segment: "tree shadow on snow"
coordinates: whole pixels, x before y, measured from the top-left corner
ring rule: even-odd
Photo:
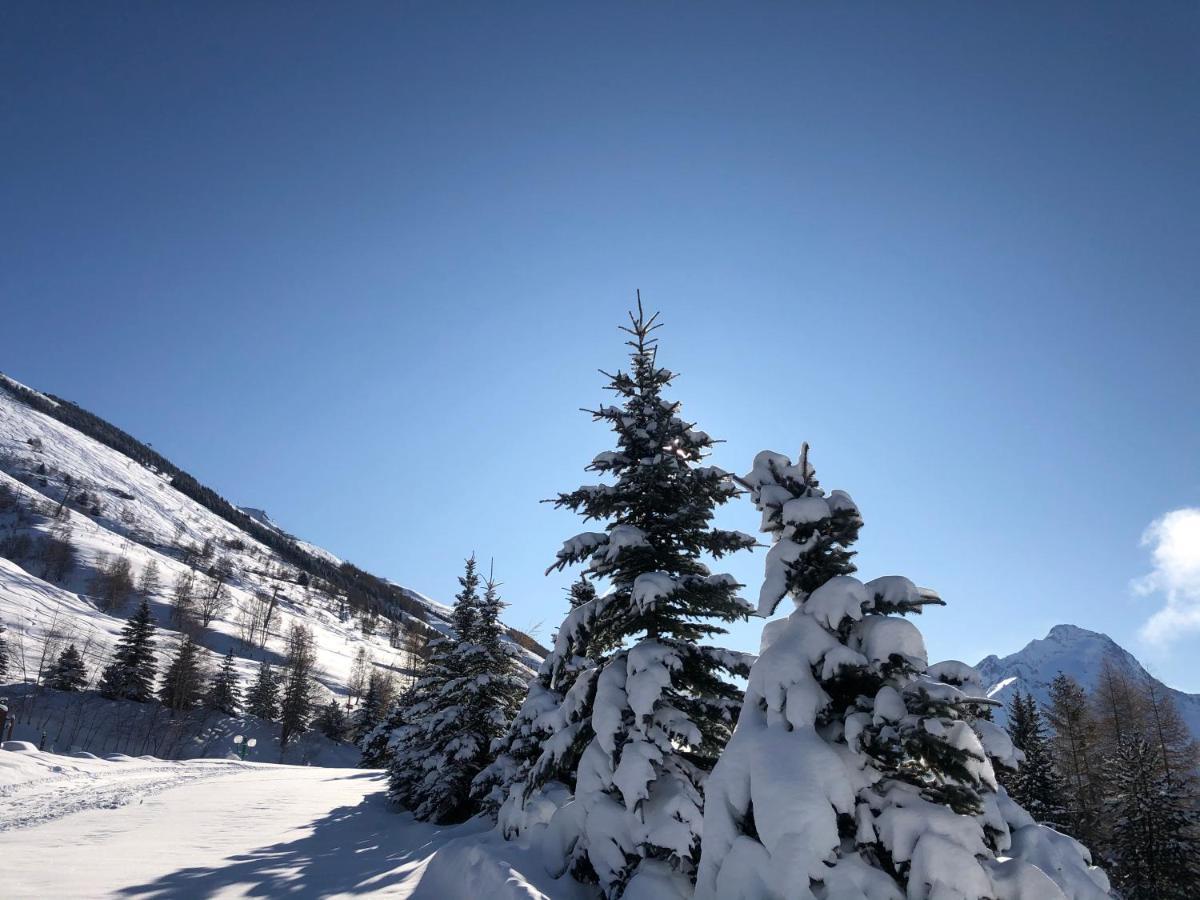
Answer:
[[[208,897],[236,887],[240,895],[259,897],[319,898],[337,894],[366,894],[387,889],[412,876],[427,858],[447,842],[466,833],[463,827],[440,827],[417,822],[407,813],[393,813],[381,793],[353,806],[340,806],[312,823],[312,833],[294,841],[281,842],[227,858],[217,866],[183,868],[145,884],[127,887],[118,892],[120,896],[142,898]],[[253,830],[253,821],[244,821],[244,828]]]

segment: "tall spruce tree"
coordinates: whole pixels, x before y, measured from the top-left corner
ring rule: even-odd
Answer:
[[[994,765],[1014,765],[1018,755],[1003,729],[980,715],[979,673],[955,660],[928,666],[922,634],[904,616],[943,601],[899,575],[863,582],[850,575],[849,548],[862,521],[849,495],[821,490],[804,449],[797,465],[781,454],[762,452],[745,478],[773,544],[766,561],[759,611],[770,616],[782,596],[790,595],[796,610],[764,627],[762,653],[750,671],[746,699],[735,732],[707,783],[702,852],[695,896],[697,900],[855,898],[878,900],[985,900],[1107,896],[1107,880],[1072,839],[1037,824],[996,786]],[[1038,871],[1043,859],[1054,859],[1054,871]]]
[[[267,662],[263,661],[260,665],[255,681],[251,687],[246,700],[246,712],[266,721],[276,721],[279,717],[279,684],[277,674]]]
[[[499,594],[499,585],[490,572],[479,605],[474,648],[467,660],[472,677],[467,686],[469,700],[465,705],[471,717],[463,724],[478,737],[480,752],[475,775],[490,756],[490,746],[505,733],[527,692],[527,679],[517,674],[517,663],[513,646],[504,639],[504,627],[500,621],[500,615],[506,606]]]
[[[205,681],[204,663],[201,650],[189,637],[185,636],[176,654],[172,659],[164,673],[158,694],[161,701],[171,711],[186,711],[199,706],[203,697]]]
[[[1166,776],[1159,749],[1140,735],[1124,739],[1106,765],[1106,779],[1110,789],[1104,805],[1113,825],[1111,853],[1115,878],[1123,896],[1127,900],[1192,900],[1200,895],[1200,813],[1192,797],[1174,788]]]
[[[1011,797],[1038,822],[1063,830],[1067,830],[1067,816],[1065,802],[1065,787],[1049,743],[1041,713],[1033,696],[1016,691],[1011,701],[1006,729],[1014,745],[1024,756],[1017,770],[998,769],[997,775]]]
[[[75,644],[71,643],[61,653],[47,675],[46,684],[51,689],[68,692],[80,691],[87,685],[88,679],[86,668],[82,657]]]
[[[208,707],[230,716],[237,716],[241,708],[241,696],[239,680],[235,667],[232,649],[229,649],[220,666],[215,672],[209,686],[205,702]]]
[[[680,415],[681,405],[662,396],[675,376],[657,361],[657,315],[646,317],[639,298],[637,315],[629,314],[630,369],[606,376],[618,404],[599,406],[591,415],[615,431],[616,448],[598,454],[587,468],[610,480],[558,495],[554,504],[606,525],[604,531],[582,533],[564,543],[551,570],[585,563],[588,581],[606,583],[604,594],[580,600],[559,628],[554,647],[513,727],[521,732],[504,741],[518,756],[508,774],[509,832],[547,815],[570,791],[569,799],[553,813],[552,832],[562,841],[562,870],[598,883],[605,897],[618,897],[634,882],[662,878],[687,886],[699,858],[704,779],[728,740],[743,694],[726,676],[747,674],[750,657],[704,644],[750,612],[732,575],[712,574],[704,562],[754,545],[751,535],[712,527],[713,512],[739,492],[727,471],[703,463],[715,442]]]
[[[147,600],[143,598],[138,608],[123,627],[110,664],[104,669],[99,685],[100,692],[106,697],[146,702],[153,698],[153,684],[157,666],[154,650],[155,627]]]
[[[525,682],[516,676],[514,660],[504,640],[498,614],[502,607],[495,584],[490,579],[481,598],[476,561],[473,556],[467,560],[453,614],[454,636],[435,641],[424,673],[398,717],[402,723],[395,734],[389,793],[393,800],[412,810],[417,818],[443,823],[461,821],[478,810],[478,803],[471,796],[472,782],[488,762],[491,744],[500,735],[515,712]]]
[[[393,756],[389,769],[389,798],[424,820],[445,821],[465,817],[466,801],[461,785],[456,783],[457,766],[444,772],[442,756],[430,756],[440,747],[448,746],[453,739],[461,711],[455,693],[467,671],[461,650],[471,644],[478,616],[479,578],[476,559],[473,554],[466,561],[451,619],[455,634],[434,639],[430,645],[430,656],[422,676],[414,686],[403,722],[392,740]]]

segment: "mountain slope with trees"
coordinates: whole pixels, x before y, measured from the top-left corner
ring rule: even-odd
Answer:
[[[351,708],[361,698],[352,683],[374,677],[392,682],[391,693],[412,681],[428,642],[453,631],[448,608],[408,589],[376,577],[280,530],[260,511],[252,518],[208,489],[194,486],[182,471],[151,448],[85,410],[0,376],[0,622],[7,627],[7,663],[3,677],[19,724],[41,721],[65,704],[48,702],[47,681],[75,686],[86,694],[99,688],[109,697],[168,703],[175,713],[228,708],[231,691],[249,692],[264,663],[280,678],[281,728],[288,738],[311,727],[318,708],[332,701]],[[150,655],[154,664],[128,684],[118,682],[113,651],[129,616],[144,606],[146,623],[156,631]],[[532,672],[545,652],[529,636],[500,625],[501,638],[523,672]],[[306,629],[312,648],[303,681],[289,684],[298,626]],[[75,735],[69,749],[87,749],[89,730],[55,720],[49,732]],[[161,680],[186,645],[193,645],[173,671],[179,679],[176,689],[164,691]],[[219,698],[204,697],[218,668],[226,673]],[[73,644],[70,678],[59,678],[58,659]]]

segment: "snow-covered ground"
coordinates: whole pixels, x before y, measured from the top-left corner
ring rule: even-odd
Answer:
[[[91,809],[113,809],[143,799],[146,795],[172,787],[244,770],[251,764],[224,760],[203,760],[190,765],[148,757],[133,757],[117,754],[102,758],[86,753],[63,756],[36,751],[30,742],[10,741],[0,746],[4,752],[0,752],[0,833],[56,820],[73,813]]]
[[[214,761],[167,762],[148,758],[117,757],[110,760],[56,756],[13,742],[0,751],[0,896],[19,898],[180,897],[340,897],[374,895],[423,900],[475,900],[479,898],[581,900],[595,895],[569,879],[552,880],[527,845],[505,841],[479,821],[448,828],[419,823],[387,806],[383,774],[371,771]]]

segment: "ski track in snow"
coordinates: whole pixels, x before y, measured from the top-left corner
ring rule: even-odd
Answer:
[[[188,766],[163,764],[131,767],[128,771],[116,769],[104,772],[72,772],[0,788],[0,832],[37,825],[79,812],[95,809],[113,809],[139,802],[146,796],[181,785],[232,774],[250,768],[241,762],[208,761],[192,763]]]

